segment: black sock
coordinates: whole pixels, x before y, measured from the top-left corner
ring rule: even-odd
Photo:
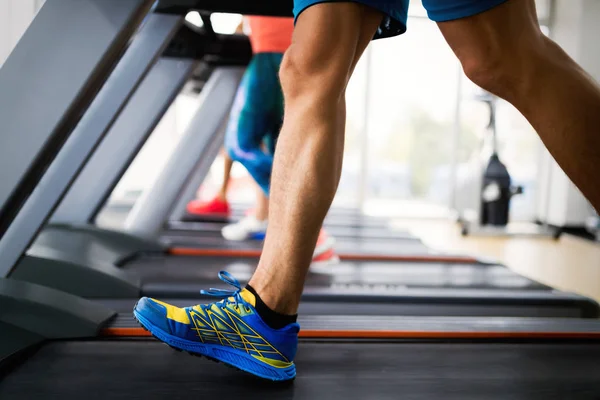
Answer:
[[[256,303],[254,306],[259,315],[266,324],[273,329],[281,329],[289,324],[297,321],[297,315],[287,315],[278,313],[269,308],[262,300],[255,290],[249,285],[246,285],[245,289],[252,293],[255,297]]]

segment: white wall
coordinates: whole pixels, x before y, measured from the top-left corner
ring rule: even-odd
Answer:
[[[581,17],[580,53],[578,57],[578,60],[585,70],[600,82],[600,47],[598,40],[600,37],[600,1],[596,0],[584,0],[583,9]]]
[[[600,20],[600,0],[556,0],[551,30],[551,37],[590,74],[596,79],[600,81],[600,46],[598,46],[598,37],[600,37],[600,26],[597,21]],[[587,201],[554,160],[545,148],[541,157],[540,174],[540,195],[538,201],[538,219],[556,226],[583,226],[593,210]]]
[[[45,0],[0,0],[0,67],[1,67],[33,19],[35,15]]]

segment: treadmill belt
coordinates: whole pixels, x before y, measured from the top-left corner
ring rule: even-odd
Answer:
[[[350,314],[359,312],[366,315],[461,316],[596,318],[599,314],[598,304],[588,298],[558,291],[521,276],[500,265],[417,263],[371,263],[343,262],[337,265],[310,268],[301,301],[319,314]],[[195,299],[192,304],[207,298],[199,293],[200,289],[213,287],[231,289],[216,277],[220,270],[228,271],[239,280],[242,285],[249,280],[257,264],[257,259],[214,257],[171,257],[142,258],[124,265],[124,270],[142,278],[142,295],[170,301],[174,299]]]
[[[301,341],[296,361],[298,373],[295,381],[282,384],[271,383],[199,358],[176,352],[154,340],[53,342],[44,346],[30,359],[0,382],[0,398],[13,400],[48,399],[124,400],[141,399],[290,399],[298,400],[409,399],[481,400],[500,399],[600,399],[600,346],[596,343],[493,343],[325,342]]]
[[[337,253],[341,255],[346,254],[359,254],[377,256],[421,255],[440,254],[431,250],[419,240],[405,240],[389,239],[369,240],[353,238],[344,238],[336,237],[336,242],[334,248]],[[201,232],[177,231],[167,231],[161,237],[162,241],[171,247],[176,247],[207,249],[238,250],[261,250],[263,245],[263,241],[227,241],[219,234],[206,234]]]
[[[420,239],[407,233],[396,232],[393,236],[382,234],[383,238],[369,238],[368,234],[373,233],[371,229],[362,230],[357,228],[346,230],[354,236],[334,236],[336,240],[335,249],[338,254],[342,255],[387,256],[424,255],[439,254],[424,245]],[[233,242],[227,241],[221,236],[220,229],[214,229],[215,222],[205,224],[175,223],[170,222],[173,228],[178,226],[182,229],[166,229],[161,236],[161,241],[172,247],[207,249],[238,250],[262,250],[263,241],[249,241]],[[129,207],[110,206],[105,208],[99,216],[97,222],[102,226],[108,226],[114,228],[121,228],[129,210]],[[201,231],[200,226],[213,226],[212,231]]]
[[[332,215],[331,209],[324,221],[324,226],[333,228],[338,227],[360,227],[384,229],[389,227],[389,219],[369,217],[369,216],[348,214],[349,215],[341,215],[334,212]],[[181,221],[186,222],[213,222],[222,223],[222,224],[235,222],[245,217],[247,213],[234,210],[231,217],[214,216],[206,215],[200,215],[187,213],[182,217]]]
[[[324,227],[331,236],[341,239],[382,240],[420,240],[408,232],[404,231],[393,230],[385,227],[379,228],[371,228],[358,225],[352,226],[330,226],[324,223]],[[215,234],[220,236],[222,228],[227,224],[214,222],[192,222],[170,221],[167,225],[167,231],[182,232],[180,231],[203,234],[209,233]]]
[[[355,285],[365,285],[384,290],[414,288],[457,289],[550,290],[546,286],[517,274],[502,265],[497,265],[389,262],[358,262],[344,261],[338,264],[319,267],[314,265],[309,271],[306,285],[312,287],[351,287]],[[198,288],[205,284],[221,283],[217,279],[218,272],[225,269],[242,282],[247,281],[255,270],[258,260],[254,258],[230,257],[189,257],[169,256],[167,257],[144,257],[126,264],[123,268],[141,277],[144,284],[156,284],[168,282],[174,284],[191,284]]]
[[[357,209],[340,208],[334,206],[329,210],[324,222],[324,227],[341,227],[346,226],[376,228],[387,228],[390,224],[389,218],[377,217],[369,216],[364,214]],[[246,216],[247,211],[254,206],[250,204],[233,204],[231,217],[204,216],[186,213],[182,219],[183,221],[200,222],[214,222],[229,223],[240,219]]]

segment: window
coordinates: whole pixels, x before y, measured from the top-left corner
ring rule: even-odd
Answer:
[[[410,18],[409,23],[409,32],[399,37],[372,42],[372,65],[369,76],[371,90],[368,124],[369,150],[367,193],[365,207],[366,212],[376,212],[386,215],[406,216],[420,214],[427,216],[443,214],[448,203],[452,184],[449,180],[452,160],[453,133],[455,125],[456,94],[458,86],[458,63],[434,23],[424,18]]]

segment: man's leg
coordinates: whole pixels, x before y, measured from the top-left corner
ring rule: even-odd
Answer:
[[[280,74],[285,100],[285,118],[276,151],[271,186],[269,226],[261,260],[250,284],[269,308],[282,314],[296,314],[304,282],[323,220],[335,195],[341,172],[344,138],[345,114],[345,90],[355,65],[373,36],[383,17],[380,13],[365,6],[354,3],[321,3],[308,8],[298,17],[292,44],[283,59]]]
[[[600,187],[596,173],[600,164],[600,88],[561,48],[541,32],[538,25],[534,0],[510,0],[505,3],[484,13],[471,17],[453,21],[438,23],[441,31],[461,62],[466,74],[474,83],[512,103],[532,124],[551,153],[567,174],[596,208],[600,211]]]

